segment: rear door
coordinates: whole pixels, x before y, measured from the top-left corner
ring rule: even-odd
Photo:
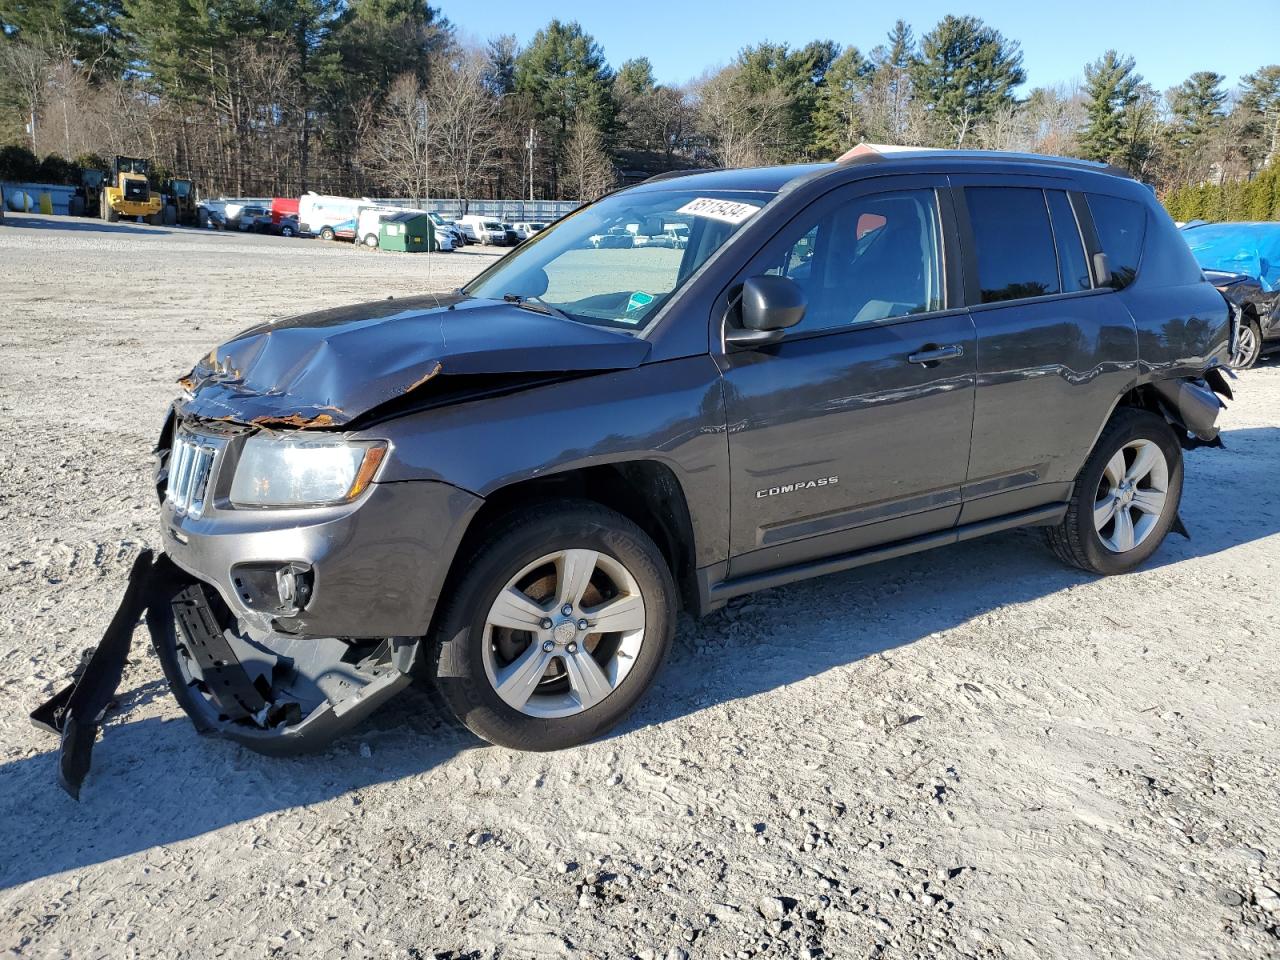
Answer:
[[[953,176],[958,223],[965,252],[965,289],[977,336],[977,381],[971,458],[965,488],[961,525],[1028,509],[1067,498],[1071,484],[1114,404],[1134,378],[1137,356],[1136,328],[1123,303],[1095,281],[1084,238],[1092,229],[1085,198],[1065,178]]]
[[[975,373],[973,324],[961,300],[953,212],[944,177],[909,176],[865,181],[835,190],[809,205],[748,264],[736,281],[768,272],[788,276],[804,289],[808,312],[780,343],[720,355],[729,427],[732,515],[730,576],[740,576],[944,529],[955,524],[968,463]]]

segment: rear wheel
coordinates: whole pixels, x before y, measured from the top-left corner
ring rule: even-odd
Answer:
[[[1183,479],[1183,460],[1177,438],[1163,418],[1144,410],[1123,409],[1112,418],[1076,480],[1075,489],[1064,522],[1046,532],[1050,546],[1062,561],[1097,574],[1118,574],[1132,570],[1154,554],[1173,524],[1179,508]]]
[[[670,646],[675,617],[675,590],[669,570],[653,541],[629,519],[596,504],[561,500],[522,511],[499,523],[464,562],[465,575],[457,582],[438,619],[436,683],[458,718],[473,732],[492,743],[526,750],[553,750],[580,744],[603,734],[626,715],[648,687]]]
[[[1236,369],[1248,369],[1255,365],[1261,353],[1262,339],[1260,327],[1256,319],[1250,316],[1246,315],[1241,318],[1235,349],[1230,357],[1230,366]]]
[[[322,240],[331,241],[335,239],[335,232],[331,227],[325,226],[319,231],[319,236]]]
[[[377,248],[379,244],[379,241],[377,236],[373,234],[367,234],[362,241],[364,245],[370,248]]]

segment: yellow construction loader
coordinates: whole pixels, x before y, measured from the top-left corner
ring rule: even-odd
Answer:
[[[143,159],[117,156],[113,163],[111,180],[102,189],[100,196],[100,215],[103,220],[114,222],[123,217],[135,218],[142,217],[157,224],[163,216],[163,200],[159,191],[152,191],[148,178],[149,162]]]

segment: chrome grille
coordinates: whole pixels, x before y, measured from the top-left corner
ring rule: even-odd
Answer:
[[[202,515],[208,494],[210,482],[217,456],[223,445],[222,441],[181,430],[176,433],[174,444],[169,456],[166,493],[166,501],[170,503],[177,514],[197,518]]]

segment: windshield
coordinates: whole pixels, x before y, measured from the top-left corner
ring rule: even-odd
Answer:
[[[677,290],[702,264],[774,196],[768,193],[738,191],[672,190],[622,191],[566,217],[536,235],[486,271],[463,290],[468,295],[490,299],[535,297],[580,322],[640,332]],[[654,243],[652,238],[662,238],[668,242]],[[678,232],[679,242],[668,239]]]
[[[1258,224],[1216,224],[1195,227],[1183,232],[1193,254],[1203,269],[1245,274],[1258,280],[1267,291],[1280,289],[1280,225]]]

